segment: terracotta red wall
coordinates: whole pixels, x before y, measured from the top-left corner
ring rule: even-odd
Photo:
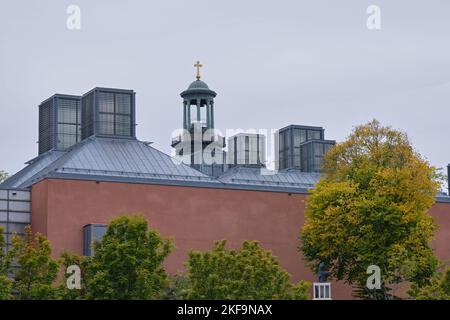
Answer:
[[[431,213],[435,221],[439,228],[432,246],[435,248],[437,256],[444,261],[450,261],[450,203],[437,203],[432,207]]]
[[[33,231],[41,233],[47,235],[47,231],[48,201],[48,181],[43,181],[39,183],[34,185],[33,185],[31,194],[32,198],[32,205],[31,212],[32,210],[31,221]]]
[[[299,230],[304,223],[305,195],[271,192],[152,185],[70,180],[47,179],[33,186],[32,193],[32,226],[34,231],[44,233],[51,241],[55,257],[64,249],[81,254],[83,241],[82,236],[82,229],[84,225],[92,223],[108,223],[114,216],[135,213],[141,214],[148,218],[151,227],[157,229],[164,237],[174,237],[176,248],[166,261],[166,268],[168,272],[174,273],[182,270],[190,249],[211,249],[214,240],[227,239],[230,246],[237,247],[245,240],[259,240],[264,248],[272,250],[279,259],[282,266],[291,274],[294,281],[303,280],[313,281],[317,279],[305,265],[297,250]],[[437,237],[436,247],[440,258],[450,259],[449,247],[450,239],[450,204],[436,204],[432,212],[441,227]],[[333,298],[351,298],[351,292],[348,287],[340,283],[333,283]]]

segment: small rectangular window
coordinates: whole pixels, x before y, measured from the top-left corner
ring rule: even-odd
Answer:
[[[101,224],[90,224],[83,227],[83,255],[87,256],[91,256],[95,253],[94,252],[93,246],[95,242],[100,241],[101,241],[107,229],[107,225]]]

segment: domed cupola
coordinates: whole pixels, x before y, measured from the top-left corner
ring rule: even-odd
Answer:
[[[223,150],[225,146],[225,140],[218,130],[214,130],[214,99],[217,95],[215,91],[211,90],[205,82],[201,80],[200,71],[201,65],[198,61],[194,66],[197,70],[196,80],[191,83],[187,89],[180,94],[183,99],[183,133],[172,137],[172,146],[175,150],[175,155],[181,157],[182,162],[208,175],[215,176],[219,176],[224,172],[225,164],[225,156]]]
[[[201,123],[202,127],[206,127],[206,129],[214,128],[214,98],[216,97],[217,93],[209,88],[208,86],[204,81],[200,80],[200,69],[203,65],[199,61],[194,65],[197,69],[196,80],[191,83],[187,89],[180,94],[183,99],[184,110],[183,115],[183,128],[189,130],[193,123]]]
[[[184,91],[180,94],[183,98],[191,96],[198,96],[196,95],[203,96],[207,96],[212,98],[216,97],[217,93],[212,90],[210,90],[207,84],[203,81],[198,79],[190,84],[187,90]]]

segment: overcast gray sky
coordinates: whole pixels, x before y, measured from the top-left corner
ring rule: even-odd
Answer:
[[[326,138],[340,141],[348,135],[354,126],[376,118],[384,123],[406,131],[417,149],[435,165],[443,166],[450,162],[450,0],[387,0],[328,0],[293,1],[237,0],[218,1],[204,0],[148,1],[75,0],[0,1],[0,168],[12,173],[23,167],[23,163],[37,155],[38,104],[54,93],[82,94],[96,86],[130,88],[137,92],[138,139],[154,141],[157,148],[169,153],[170,133],[182,124],[182,102],[179,95],[195,77],[194,62],[198,59],[204,64],[202,79],[217,93],[215,116],[216,127],[223,130],[227,128],[278,128],[290,124],[320,125],[326,128]],[[367,8],[371,3],[381,7],[381,30],[371,31],[366,28]],[[81,30],[70,30],[66,28],[67,6],[75,4],[81,8]]]

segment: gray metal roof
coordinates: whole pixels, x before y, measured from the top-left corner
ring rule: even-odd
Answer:
[[[193,178],[196,180],[210,180],[210,178],[202,173],[176,161],[171,157],[144,143],[136,140],[122,139],[93,138],[70,156],[56,171],[70,173],[81,173],[101,175],[109,175],[133,177],[162,177],[175,179],[188,180]]]
[[[71,179],[92,179],[110,181],[118,181],[167,184],[178,184],[203,187],[236,188],[265,190],[296,191],[302,192],[313,187],[317,180],[319,175],[315,173],[306,173],[295,170],[287,170],[275,172],[257,168],[236,167],[227,171],[221,176],[217,178],[208,176],[187,165],[178,162],[169,156],[143,142],[133,139],[124,139],[100,137],[93,136],[79,143],[65,151],[50,151],[29,162],[28,166],[5,182],[0,188],[27,188],[41,180],[48,177]]]
[[[52,153],[44,154],[20,172],[9,179],[2,187],[27,188],[43,178],[57,174],[61,176],[73,177],[78,175],[82,176],[109,177],[187,181],[220,183],[214,179],[184,164],[178,162],[169,156],[142,142],[134,139],[120,139],[96,137],[91,137],[81,142],[64,152]],[[26,171],[26,175],[21,173]],[[10,180],[15,182],[10,184]]]
[[[68,179],[119,181],[138,183],[151,183],[167,185],[183,185],[212,188],[238,189],[303,193],[314,187],[319,178],[319,173],[308,173],[293,169],[277,171],[272,171],[261,168],[239,166],[228,170],[218,178],[208,176],[184,164],[178,162],[174,159],[144,142],[133,139],[125,139],[98,137],[91,137],[79,143],[65,151],[49,151],[27,162],[27,166],[0,185],[0,189],[25,189],[45,178],[50,177]],[[437,202],[450,202],[450,197],[442,194],[437,197]]]
[[[443,195],[441,194],[436,197],[436,201],[439,202],[441,202],[450,203],[450,196],[448,195],[443,194]]]
[[[309,173],[291,169],[289,170],[273,171],[262,168],[256,168],[239,166],[229,170],[219,177],[219,181],[229,184],[264,186],[283,187],[309,189],[314,187],[317,182],[319,177],[319,173]]]
[[[65,153],[62,151],[54,151],[52,150],[45,153],[34,159],[27,162],[27,166],[17,173],[9,178],[0,185],[0,187],[5,188],[23,188],[28,186],[27,182],[29,179],[37,174],[61,157]]]

